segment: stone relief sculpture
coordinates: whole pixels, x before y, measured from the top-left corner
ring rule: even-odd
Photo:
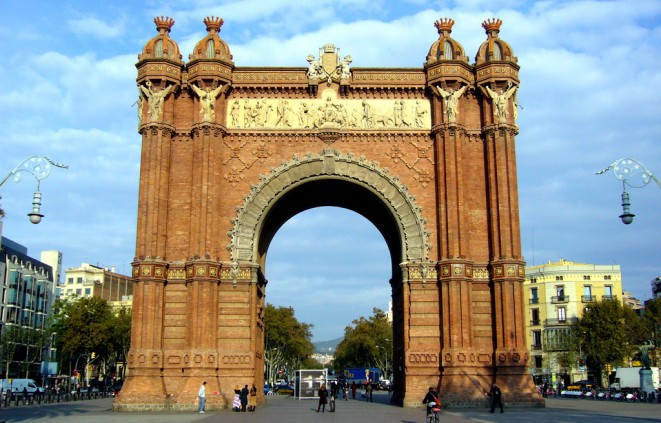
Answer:
[[[508,116],[508,110],[509,99],[516,93],[517,87],[513,85],[510,81],[508,84],[508,88],[504,93],[501,87],[498,92],[493,91],[489,86],[485,87],[489,95],[492,99],[494,106],[494,115],[498,118],[499,122],[505,122]],[[515,121],[518,116],[518,112],[515,110]]]
[[[340,128],[377,129],[387,128],[396,129],[410,128],[423,129],[431,127],[429,102],[422,100],[368,100],[346,99],[337,100],[332,96],[323,96],[323,99],[314,100],[292,99],[231,99],[227,114],[227,123],[229,128],[274,128],[310,129],[331,127]]]
[[[456,118],[458,113],[458,101],[461,96],[469,85],[465,85],[458,90],[453,90],[445,91],[442,87],[438,86],[437,87],[440,95],[444,101],[445,107],[445,112],[448,117],[448,122],[456,122]]]
[[[146,86],[139,85],[141,90],[147,98],[148,100],[149,109],[148,113],[151,121],[157,121],[160,117],[165,98],[169,93],[174,86],[175,85],[171,85],[166,88],[162,90],[156,89],[150,81],[146,81]]]
[[[309,54],[306,59],[309,64],[307,75],[310,81],[326,79],[328,84],[339,81],[342,79],[349,79],[351,75],[350,65],[352,61],[352,57],[348,54],[342,59],[340,59],[339,50],[332,44],[325,44],[320,50],[320,55],[318,59],[313,55]]]
[[[217,96],[223,88],[222,84],[213,90],[209,90],[209,87],[204,90],[191,83],[193,89],[199,97],[201,106],[200,112],[203,121],[213,121],[215,118],[215,101]]]
[[[142,124],[142,119],[143,109],[144,99],[141,94],[139,89],[139,95],[138,99],[135,104],[137,105],[137,112],[139,121],[139,125]]]

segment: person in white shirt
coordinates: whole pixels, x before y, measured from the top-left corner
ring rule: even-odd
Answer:
[[[205,406],[206,394],[206,386],[207,382],[205,380],[198,391],[198,396],[199,404],[198,409],[199,413],[205,413],[204,410]]]

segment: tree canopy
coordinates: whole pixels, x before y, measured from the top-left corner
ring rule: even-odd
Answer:
[[[276,307],[267,303],[264,313],[265,335],[265,358],[271,372],[267,376],[270,381],[274,381],[277,369],[283,369],[287,375],[314,352],[311,330],[314,325],[299,322],[295,316],[294,309],[290,307]]]
[[[354,320],[350,325],[345,328],[345,335],[335,351],[333,368],[339,372],[351,367],[377,367],[387,372],[388,361],[392,362],[392,324],[388,321],[386,312],[374,307],[372,316],[368,318],[362,317]]]
[[[624,307],[618,300],[605,300],[599,302],[591,303],[574,325],[573,329],[576,337],[579,341],[581,350],[586,357],[588,367],[597,371],[601,375],[605,365],[610,363],[614,366],[623,365],[626,358],[634,355],[645,338],[645,333],[641,319],[628,307]]]

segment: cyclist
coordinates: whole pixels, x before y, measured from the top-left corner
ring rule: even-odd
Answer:
[[[431,386],[429,389],[422,402],[423,404],[427,404],[426,410],[427,409],[426,413],[427,417],[431,413],[433,408],[440,407],[440,402],[438,398],[438,395]]]

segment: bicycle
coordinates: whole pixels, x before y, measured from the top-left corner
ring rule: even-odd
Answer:
[[[429,423],[439,423],[440,421],[440,412],[441,410],[439,406],[438,406],[434,403],[430,403],[428,406],[428,411],[429,411],[426,418],[426,422]]]

